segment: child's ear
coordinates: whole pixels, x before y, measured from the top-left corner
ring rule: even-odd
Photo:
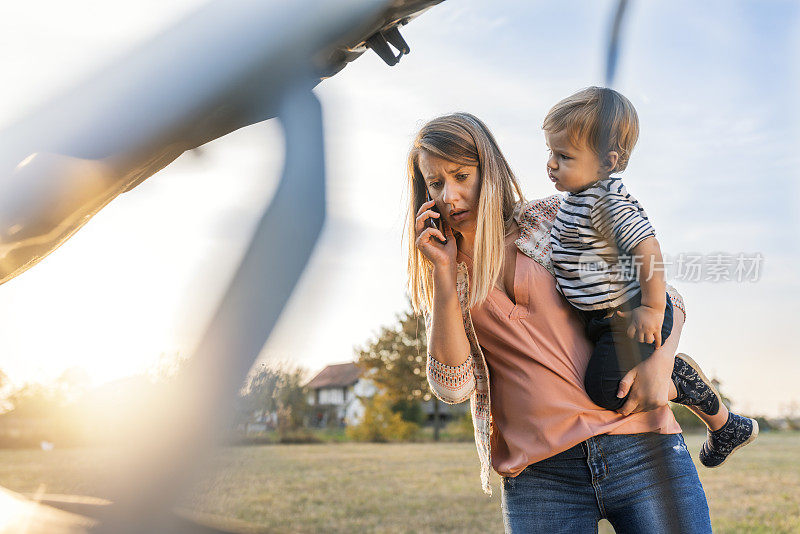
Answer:
[[[604,169],[608,174],[612,173],[615,169],[619,160],[619,156],[618,152],[614,151],[609,151],[607,154],[605,159],[603,163]]]

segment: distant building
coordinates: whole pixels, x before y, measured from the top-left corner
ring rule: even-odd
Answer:
[[[311,407],[312,418],[310,422],[312,426],[324,426],[333,425],[342,426],[356,424],[360,422],[364,414],[364,406],[357,396],[370,397],[376,393],[375,385],[369,380],[361,377],[361,369],[353,362],[338,364],[328,365],[308,382],[306,386],[309,390],[308,402]]]
[[[309,391],[308,402],[311,407],[311,426],[323,427],[331,424],[342,426],[352,425],[360,423],[364,415],[365,407],[358,397],[371,397],[378,391],[373,382],[361,375],[361,370],[355,363],[336,364],[327,366],[308,382],[307,387]],[[454,406],[438,402],[439,420],[444,424],[468,412],[470,407],[468,401]],[[421,403],[427,424],[433,424],[436,408],[432,399]]]

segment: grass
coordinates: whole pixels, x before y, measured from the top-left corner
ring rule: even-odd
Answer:
[[[478,461],[473,443],[366,444],[350,443],[328,443],[324,444],[230,447],[222,449],[185,506],[208,515],[233,518],[262,525],[270,532],[502,532],[499,499],[499,477],[493,475],[494,495],[490,499],[479,490]],[[719,469],[697,467],[709,499],[715,532],[758,532],[781,533],[800,532],[800,433],[766,433]],[[115,459],[112,451],[96,449],[66,449],[47,452],[31,450],[0,450],[0,485],[19,492],[75,493],[103,497],[102,472]],[[703,436],[686,435],[687,445],[696,454]],[[601,532],[613,532],[608,524],[601,525]]]

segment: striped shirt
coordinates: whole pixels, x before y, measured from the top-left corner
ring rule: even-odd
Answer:
[[[616,308],[642,291],[636,275],[638,264],[632,254],[632,249],[646,238],[656,236],[645,212],[634,197],[627,192],[620,178],[610,177],[599,181],[579,193],[568,193],[562,200],[551,233],[552,259],[553,267],[560,291],[574,307],[584,310],[594,310]]]

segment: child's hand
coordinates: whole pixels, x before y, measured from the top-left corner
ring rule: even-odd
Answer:
[[[664,311],[643,305],[632,310],[632,312],[616,312],[622,317],[629,318],[630,323],[627,332],[628,336],[643,343],[655,343],[655,347],[658,348],[662,345],[661,331],[664,318]]]

